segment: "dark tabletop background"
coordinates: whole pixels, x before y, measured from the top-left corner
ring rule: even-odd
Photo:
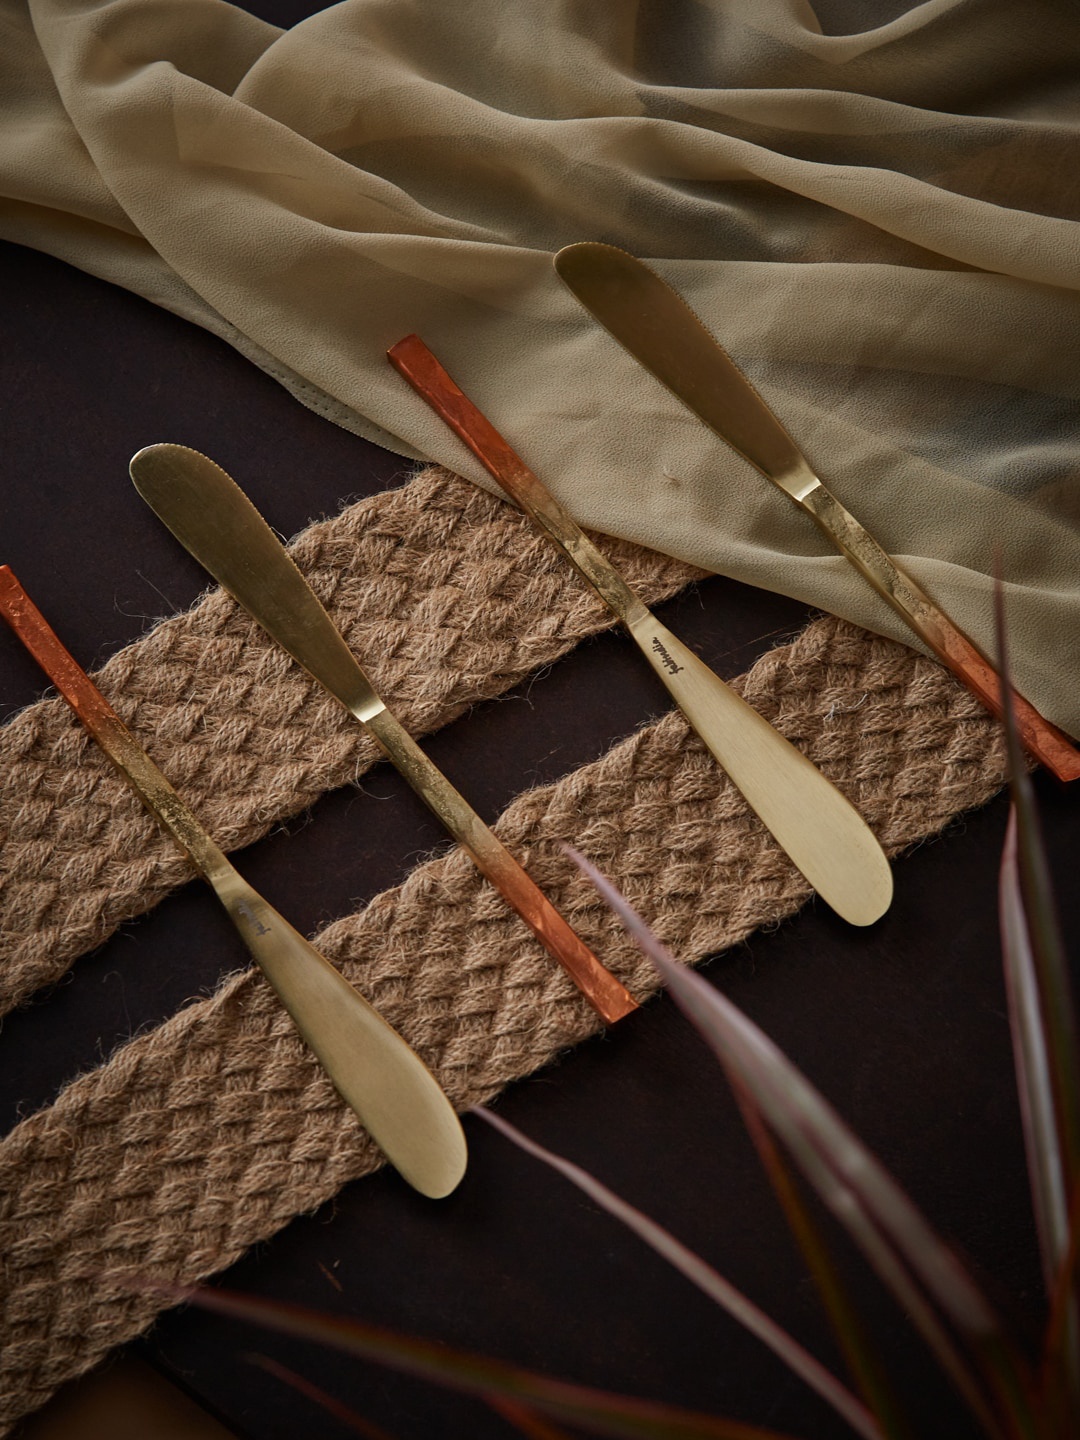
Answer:
[[[234,475],[279,532],[290,535],[349,500],[403,483],[412,466],[310,413],[221,341],[135,297],[34,252],[0,247],[0,374],[6,409],[0,467],[0,549],[71,650],[89,668],[201,594],[205,577],[134,494],[125,467],[141,445],[171,439],[203,449]],[[568,1185],[473,1118],[466,1118],[472,1165],[461,1189],[445,1202],[425,1202],[389,1170],[361,1180],[248,1255],[214,1283],[255,1295],[296,1300],[590,1384],[687,1405],[822,1440],[851,1433],[756,1341]],[[703,971],[790,1053],[973,1263],[1023,1331],[1035,1335],[1042,1304],[1009,1047],[996,918],[996,876],[1007,810],[1002,796],[896,863],[896,903],[869,932],[848,928],[821,904],[711,962]],[[528,1134],[585,1166],[688,1242],[826,1359],[833,1355],[821,1313],[712,1057],[664,996],[503,1095],[498,1109]],[[245,962],[242,948],[206,888],[193,883],[78,962],[66,980],[5,1021],[0,1040],[0,1101],[5,1129],[52,1098],[63,1084]],[[477,1403],[332,1353],[186,1309],[168,1313],[135,1348],[250,1440],[353,1433],[250,1363],[253,1350],[287,1363],[399,1437],[505,1437],[517,1432]],[[666,697],[620,634],[592,640],[525,687],[477,709],[424,744],[489,821],[523,788],[565,775],[665,709]],[[243,873],[308,934],[400,879],[443,839],[436,823],[386,765],[238,856]],[[661,608],[665,620],[727,677],[807,621],[800,604],[715,578]],[[968,1433],[897,1311],[854,1257],[845,1266],[925,1437]],[[1080,837],[1079,803],[1041,774],[1036,780],[1072,952],[1080,952],[1080,900],[1073,876]],[[5,717],[42,694],[43,679],[7,632],[0,634],[0,715]],[[320,6],[264,2],[247,7],[283,25]]]

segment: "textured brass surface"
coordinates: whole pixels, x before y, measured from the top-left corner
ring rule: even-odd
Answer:
[[[657,620],[570,516],[458,386],[416,335],[403,339],[388,351],[390,361],[470,448],[504,489],[581,571],[625,625],[682,712],[749,803],[817,892],[844,918],[856,925],[870,924],[884,913],[892,898],[892,873],[876,838],[854,808],[809,761]]]
[[[415,1053],[333,966],[241,877],[57,637],[7,566],[0,567],[0,612],[122,775],[188,854],[211,886],[298,1029],[343,1097],[403,1177],[425,1196],[442,1197],[454,1189],[464,1174],[467,1158],[464,1136],[456,1114],[434,1077]]]
[[[132,478],[141,495],[187,549],[279,643],[371,731],[387,756],[567,973],[601,1016],[611,1023],[638,1007],[626,988],[603,966],[488,827],[388,711],[330,618],[279,540],[245,494],[217,464],[197,451],[179,445],[157,444],[139,451],[130,462]]]
[[[722,438],[798,504],[920,638],[997,716],[1002,714],[1000,678],[991,662],[826,488],[772,410],[682,298],[650,268],[625,251],[602,243],[584,242],[561,249],[553,261],[558,274],[590,313],[646,368]],[[1014,689],[1012,699],[1022,740],[1031,754],[1063,781],[1080,778],[1080,750]]]

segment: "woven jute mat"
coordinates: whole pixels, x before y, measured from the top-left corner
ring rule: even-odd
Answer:
[[[250,970],[123,1047],[0,1142],[0,1433],[116,1346],[146,1330],[163,1304],[146,1282],[189,1284],[213,1274],[382,1160],[314,1063],[263,980]],[[443,471],[426,471],[400,490],[367,500],[304,532],[292,550],[392,706],[418,735],[508,687],[610,622],[597,601],[515,510]],[[791,914],[808,898],[807,886],[676,712],[669,714],[558,783],[520,795],[494,827],[579,932],[641,1000],[654,992],[655,976],[561,849],[571,841],[612,878],[680,957],[692,964]],[[329,789],[353,780],[377,758],[373,744],[218,591],[109,660],[97,681],[225,849],[246,845]],[[461,1110],[485,1099],[600,1028],[594,1013],[459,850],[418,866],[405,882],[314,936],[316,944],[417,1048]],[[890,854],[924,838],[999,790],[1006,770],[998,725],[935,662],[827,616],[757,662],[735,687],[853,799]],[[192,874],[58,702],[32,705],[0,733],[0,887],[3,1006],[8,1009]],[[648,551],[604,540],[632,583],[651,601],[676,592],[699,572]]]

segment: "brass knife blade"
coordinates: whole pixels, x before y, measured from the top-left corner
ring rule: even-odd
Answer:
[[[993,664],[825,486],[769,406],[679,294],[640,260],[619,248],[597,242],[583,242],[562,248],[554,258],[555,270],[579,301],[619,343],[717,434],[798,504],[902,619],[995,715],[1002,716],[1001,680]],[[1080,750],[1014,689],[1011,693],[1022,741],[1031,754],[1065,782],[1080,778]]]

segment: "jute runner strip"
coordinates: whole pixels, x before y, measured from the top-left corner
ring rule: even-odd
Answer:
[[[5,1270],[0,1433],[71,1378],[150,1325],[161,1302],[139,1285],[149,1280],[189,1283],[208,1276],[380,1163],[379,1155],[315,1066],[262,980],[249,971],[120,1050],[106,1064],[68,1086],[54,1104],[19,1125],[0,1146],[0,1260]],[[682,959],[695,962],[796,911],[808,888],[675,712],[558,783],[518,797],[496,827],[579,931],[642,999],[656,987],[652,973],[559,847],[569,839],[611,876]],[[419,866],[405,882],[316,936],[316,943],[424,1055],[459,1108],[485,1100],[599,1028],[595,1015],[458,851]],[[816,761],[859,807],[891,853],[933,833],[963,810],[984,803],[1002,784],[1005,762],[997,725],[939,666],[901,647],[828,617],[812,623],[793,643],[765,655],[737,685],[745,696]]]
[[[290,550],[398,717],[417,736],[436,729],[476,702],[499,694],[614,621],[600,601],[515,509],[447,471],[429,468],[398,490],[377,495],[305,530]],[[366,733],[220,590],[185,614],[167,621],[110,659],[95,676],[103,691],[226,851],[249,844],[326,792],[356,779],[380,757]],[[124,921],[149,909],[194,873],[186,859],[140,805],[61,700],[33,705],[0,731],[0,1015],[63,974],[76,957],[99,944]],[[637,546],[601,540],[639,592],[653,601],[672,595],[703,572]]]

